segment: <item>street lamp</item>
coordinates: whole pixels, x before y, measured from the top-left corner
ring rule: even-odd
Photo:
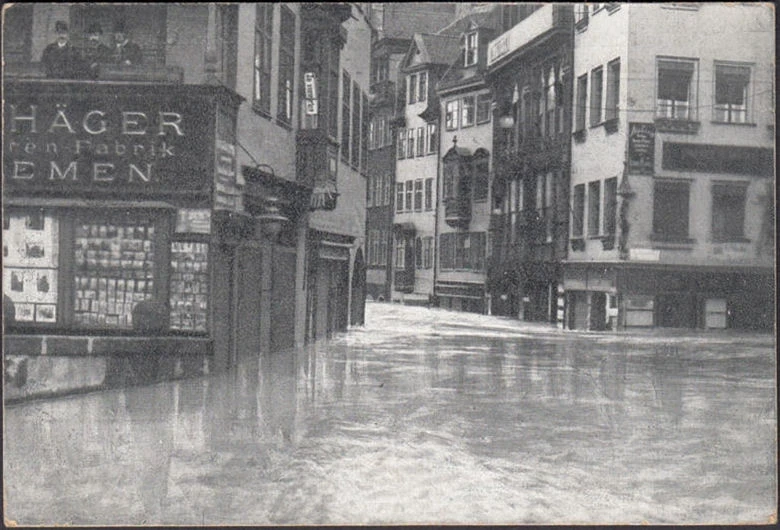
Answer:
[[[255,216],[255,221],[263,235],[269,239],[275,241],[282,230],[284,224],[291,220],[281,212],[279,204],[280,198],[273,196],[264,197],[263,212]]]

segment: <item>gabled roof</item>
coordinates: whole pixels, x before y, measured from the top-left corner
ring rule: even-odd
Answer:
[[[434,35],[422,33],[415,34],[411,45],[402,63],[402,70],[407,69],[411,66],[412,60],[419,52],[420,57],[415,63],[420,64],[448,65],[452,63],[459,53],[459,38],[456,36]]]

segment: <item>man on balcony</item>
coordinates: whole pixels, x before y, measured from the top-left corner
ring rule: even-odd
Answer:
[[[114,32],[114,37],[115,47],[113,51],[114,60],[118,65],[130,66],[142,64],[143,55],[140,46],[130,40],[125,30],[124,23],[120,21],[115,25]]]
[[[41,60],[44,66],[47,78],[61,78],[70,79],[82,77],[84,73],[84,62],[78,50],[73,47],[69,40],[68,24],[62,20],[55,23],[56,41],[48,45],[44,50]]]
[[[111,57],[111,49],[102,42],[103,32],[99,23],[91,23],[87,29],[86,34],[84,53],[84,57],[89,69],[89,73],[92,78],[98,78],[100,65],[110,61]]]

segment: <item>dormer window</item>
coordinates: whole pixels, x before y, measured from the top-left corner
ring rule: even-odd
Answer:
[[[464,66],[467,67],[477,64],[478,40],[477,30],[466,34],[465,39],[464,62]]]

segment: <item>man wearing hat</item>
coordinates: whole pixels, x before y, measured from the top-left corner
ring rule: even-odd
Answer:
[[[100,64],[111,61],[111,49],[102,42],[103,32],[99,23],[91,23],[87,29],[86,34],[84,52],[85,59],[89,69],[90,76],[94,78],[98,78]]]
[[[66,22],[62,21],[55,22],[56,41],[48,45],[44,50],[41,61],[43,64],[46,72],[46,76],[50,78],[78,78],[82,76],[84,72],[84,63],[78,50],[73,47],[69,40],[68,26]]]
[[[138,45],[130,41],[125,31],[124,23],[120,21],[115,24],[114,31],[114,37],[115,47],[112,53],[116,63],[122,65],[141,65],[143,56],[141,49]]]

